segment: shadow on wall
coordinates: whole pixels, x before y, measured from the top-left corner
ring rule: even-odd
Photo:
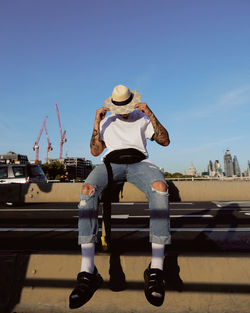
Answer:
[[[222,249],[228,250],[233,249],[250,249],[249,240],[242,240],[242,238],[238,237],[237,226],[246,224],[247,228],[249,224],[248,220],[243,217],[242,218],[236,217],[236,213],[241,210],[241,209],[238,203],[230,203],[226,204],[216,211],[216,215],[211,219],[206,224],[203,231],[197,236],[196,240],[199,242],[206,242],[211,241],[216,243],[217,248]],[[211,230],[215,229],[216,227],[220,227],[221,224],[225,228],[229,230],[227,231],[221,232],[219,237],[219,235]],[[210,213],[210,209],[206,210],[198,211],[202,215]],[[205,231],[210,229],[211,231]]]
[[[180,202],[181,200],[179,190],[172,181],[167,181],[168,186],[169,190],[169,201],[172,202]]]
[[[11,313],[15,306],[15,305],[19,303],[29,261],[29,254],[26,253],[2,251],[0,254],[0,313]],[[7,203],[17,204],[15,205],[21,204],[25,202],[25,197],[29,190],[30,184],[17,184],[0,184],[0,205],[5,205]],[[42,183],[41,184],[37,184],[40,191],[49,193],[52,188],[52,184]]]
[[[144,282],[126,282],[126,278],[122,268],[120,259],[120,255],[126,252],[126,246],[121,247],[120,243],[117,242],[112,244],[110,252],[110,267],[109,269],[110,279],[108,283],[108,288],[113,291],[121,291],[127,289],[131,290],[135,290],[144,289]],[[164,263],[164,277],[166,281],[166,290],[179,291],[179,292],[183,291],[183,282],[180,276],[180,268],[178,264],[178,254],[172,251],[168,251],[167,255],[165,256]]]
[[[29,255],[24,253],[20,253],[2,252],[0,255],[0,313],[11,313],[17,303],[18,304],[20,302],[20,298],[26,275],[26,273],[29,261]]]
[[[16,204],[20,204],[25,202],[25,197],[32,185],[28,184],[12,183],[14,184],[0,184],[0,204],[4,204],[8,202]],[[52,184],[50,183],[39,183],[35,185],[37,185],[39,190],[42,192],[48,193],[51,192],[52,188]]]

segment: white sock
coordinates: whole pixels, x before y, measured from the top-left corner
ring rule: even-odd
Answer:
[[[87,243],[85,244],[81,244],[82,259],[81,264],[81,272],[86,271],[84,272],[93,273],[94,271],[94,260],[95,248],[95,244],[93,243]]]
[[[163,270],[164,259],[164,255],[165,245],[163,244],[152,243],[152,253],[151,268],[156,268],[162,270]],[[162,295],[156,292],[152,292],[152,296],[161,298],[162,296]]]
[[[162,270],[163,270],[164,259],[164,255],[165,245],[163,244],[152,243],[152,255],[151,268],[156,268]]]

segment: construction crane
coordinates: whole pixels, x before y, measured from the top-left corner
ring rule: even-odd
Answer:
[[[66,131],[65,129],[63,133],[62,130],[60,119],[60,116],[59,111],[57,103],[56,105],[57,113],[59,126],[61,139],[60,144],[60,159],[62,159],[62,155],[63,145],[67,140],[65,137],[66,133]]]
[[[50,155],[50,151],[54,150],[53,149],[49,138],[47,129],[46,124],[46,123],[45,121],[44,127],[47,139],[48,144],[47,149],[47,154],[46,163],[49,163]]]
[[[44,128],[47,120],[48,118],[48,116],[46,116],[43,123],[42,127],[35,143],[33,147],[33,151],[36,151],[36,156],[35,163],[38,164],[39,162],[39,144],[40,138],[42,134]]]

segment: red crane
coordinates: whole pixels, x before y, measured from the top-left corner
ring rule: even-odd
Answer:
[[[49,138],[47,129],[46,124],[45,122],[44,127],[46,134],[48,144],[47,149],[47,154],[46,163],[49,163],[50,155],[50,151],[54,150],[53,149]]]
[[[42,127],[35,143],[33,147],[33,151],[37,150],[36,151],[36,156],[35,163],[38,164],[39,162],[39,143],[41,135],[42,135],[43,129],[45,126],[48,116],[46,116],[43,123]]]
[[[60,144],[60,160],[62,157],[63,144],[68,140],[65,138],[66,132],[66,131],[65,129],[63,133],[62,130],[60,119],[60,115],[59,112],[58,105],[56,104],[57,113],[59,125],[61,139]]]

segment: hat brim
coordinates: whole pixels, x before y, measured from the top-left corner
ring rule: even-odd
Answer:
[[[141,102],[141,95],[138,91],[134,90],[130,90],[133,95],[133,98],[130,103],[126,104],[127,105],[120,106],[113,104],[111,100],[112,97],[111,96],[104,101],[104,103],[105,107],[109,108],[110,112],[116,114],[127,114],[132,112],[136,109],[134,107],[137,103]]]

